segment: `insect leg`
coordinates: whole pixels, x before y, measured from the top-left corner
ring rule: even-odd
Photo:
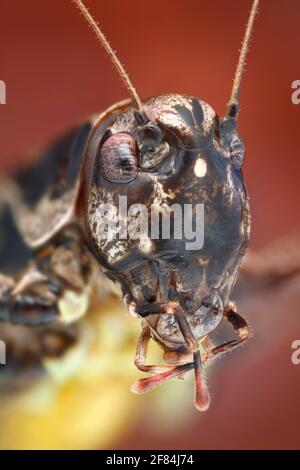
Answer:
[[[133,385],[131,389],[133,392],[138,394],[145,393],[168,380],[183,377],[188,372],[194,369],[195,373],[196,391],[195,405],[198,410],[203,411],[207,410],[209,406],[210,400],[202,365],[200,352],[198,349],[193,355],[193,362],[180,365],[170,365],[154,366],[145,364],[148,344],[151,337],[151,331],[149,326],[145,325],[139,338],[136,353],[135,364],[138,369],[147,372],[151,372],[155,374],[153,376],[137,380]]]
[[[167,364],[161,366],[145,365],[148,344],[151,338],[150,327],[145,325],[140,336],[138,341],[135,360],[135,364],[138,369],[145,372],[153,372],[155,375],[135,381],[131,388],[132,392],[138,394],[145,393],[169,379],[178,377],[193,369],[193,363],[177,366]]]
[[[215,344],[213,342],[209,337],[210,336],[207,336],[202,340],[201,345],[203,346],[204,350],[211,350],[215,348]]]
[[[206,379],[203,370],[201,356],[199,349],[198,351],[194,353],[194,366],[195,376],[196,390],[195,405],[197,409],[201,411],[205,411],[209,408],[210,402],[210,398],[209,393],[207,388]]]
[[[139,394],[147,392],[168,380],[175,378],[181,377],[194,368],[194,364],[193,362],[174,367],[170,370],[165,371],[147,378],[138,379],[133,385],[131,389],[134,393]]]
[[[248,340],[252,336],[252,332],[250,327],[247,323],[245,319],[235,311],[234,307],[231,303],[222,315],[227,319],[234,329],[238,334],[239,338],[226,342],[223,344],[215,347],[204,354],[203,357],[204,361],[215,359],[219,357],[227,352],[232,350],[240,346]]]
[[[146,378],[139,379],[132,385],[131,391],[137,394],[145,393],[171,379],[183,377],[188,372],[194,369],[195,373],[196,389],[195,405],[198,410],[203,411],[207,410],[210,404],[210,400],[202,365],[200,353],[198,350],[194,355],[194,361],[186,364],[176,366],[171,369]]]
[[[180,329],[184,338],[188,348],[191,352],[195,352],[199,350],[199,345],[197,340],[194,335],[186,318],[184,312],[181,310],[175,315]]]
[[[145,365],[146,360],[147,352],[148,345],[151,338],[150,327],[147,325],[145,325],[142,330],[142,331],[138,340],[135,359],[135,366],[140,370],[144,372],[148,372],[156,374],[168,370],[174,369],[174,365],[169,365],[167,364],[158,366],[154,365]]]
[[[0,275],[0,321],[5,321],[16,324],[35,326],[51,323],[56,320],[66,323],[70,323],[80,317],[86,312],[88,305],[87,289],[90,272],[90,261],[81,245],[74,240],[64,238],[36,253],[34,257],[29,261],[25,270],[17,274],[14,279]]]

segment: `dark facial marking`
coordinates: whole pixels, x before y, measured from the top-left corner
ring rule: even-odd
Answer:
[[[178,105],[177,105],[174,107],[178,113],[187,125],[187,126],[192,127],[196,126],[195,125],[193,114],[184,106]]]
[[[195,124],[199,126],[202,125],[204,119],[204,115],[202,107],[198,100],[193,100],[192,107],[193,111],[193,115],[195,123]]]

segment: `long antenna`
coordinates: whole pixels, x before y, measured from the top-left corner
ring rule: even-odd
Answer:
[[[228,104],[228,115],[236,119],[240,109],[240,103],[239,99],[240,89],[242,78],[245,67],[246,59],[248,51],[254,24],[255,18],[258,12],[259,0],[254,0],[250,13],[245,33],[243,40],[238,63],[236,70],[233,86],[229,103]]]
[[[143,106],[134,86],[133,86],[127,73],[108,41],[97,22],[93,17],[87,8],[81,0],[72,0],[81,12],[88,23],[91,26],[95,33],[97,38],[100,42],[106,51],[113,65],[116,69],[122,80],[129,92],[133,101],[141,112],[143,111]]]

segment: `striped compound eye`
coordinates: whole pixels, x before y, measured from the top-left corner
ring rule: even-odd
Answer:
[[[134,180],[138,173],[138,148],[135,139],[128,134],[124,133],[117,133],[109,137],[102,146],[100,152],[100,159],[99,164],[102,175],[107,181],[114,183],[128,183]]]

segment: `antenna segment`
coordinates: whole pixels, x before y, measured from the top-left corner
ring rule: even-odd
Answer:
[[[115,52],[112,48],[110,44],[97,22],[91,14],[87,8],[81,0],[73,0],[74,3],[78,8],[88,23],[92,28],[95,33],[97,38],[106,51],[111,61],[129,92],[133,101],[141,112],[143,111],[143,107],[140,99],[135,88],[134,87],[131,82],[129,76],[124,67],[118,58]]]

